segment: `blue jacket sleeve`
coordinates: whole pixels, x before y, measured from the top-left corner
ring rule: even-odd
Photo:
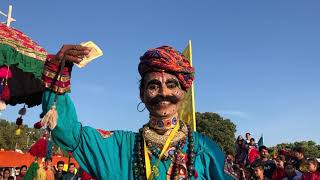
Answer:
[[[135,134],[131,132],[120,131],[108,132],[110,133],[107,137],[102,135],[98,130],[90,127],[82,127],[81,123],[78,120],[73,102],[67,93],[60,95],[58,95],[56,107],[58,115],[57,126],[52,131],[52,137],[54,142],[63,149],[67,151],[72,152],[74,157],[83,169],[90,174],[100,179],[104,179],[107,177],[113,178],[111,177],[122,177],[125,179],[132,176],[131,158],[132,156],[135,139]],[[43,102],[42,100],[43,112],[46,113],[51,108],[54,99],[55,93],[49,90],[46,90],[43,95]]]

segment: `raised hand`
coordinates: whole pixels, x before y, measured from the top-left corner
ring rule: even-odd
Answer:
[[[88,56],[91,50],[90,48],[79,45],[63,45],[59,52],[56,54],[55,59],[56,60],[60,62],[64,57],[66,59],[64,60],[71,62],[79,64],[85,56]]]

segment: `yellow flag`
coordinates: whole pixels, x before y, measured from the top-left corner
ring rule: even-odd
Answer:
[[[190,125],[190,127],[192,127],[195,132],[196,130],[196,123],[195,110],[194,91],[194,86],[192,83],[192,87],[188,89],[187,93],[185,95],[184,101],[183,101],[179,111],[179,118],[186,123]],[[183,54],[189,61],[192,67],[192,47],[191,40],[189,40],[188,45],[183,52]]]

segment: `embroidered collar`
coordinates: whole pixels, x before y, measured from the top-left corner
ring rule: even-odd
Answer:
[[[157,130],[167,130],[172,129],[177,125],[178,119],[178,114],[175,114],[174,116],[167,118],[155,117],[151,115],[150,114],[150,119],[148,125],[149,127],[154,129]]]

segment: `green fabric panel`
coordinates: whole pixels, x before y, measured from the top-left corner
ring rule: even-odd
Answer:
[[[42,74],[43,70],[44,62],[28,56],[24,55],[17,51],[12,47],[8,45],[2,44],[0,44],[0,66],[7,65],[17,65],[17,67],[25,72],[29,72],[34,74],[36,78],[41,79]]]
[[[25,180],[32,180],[37,176],[38,164],[37,162],[32,162],[28,169],[28,171],[27,171],[25,176],[22,178]]]

